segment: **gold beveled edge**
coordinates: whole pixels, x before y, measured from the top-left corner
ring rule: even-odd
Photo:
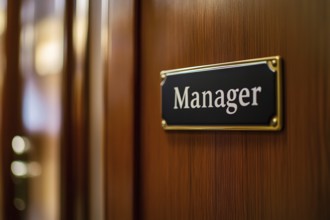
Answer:
[[[234,65],[242,64],[255,63],[263,61],[265,61],[280,60],[280,56],[271,56],[269,57],[259,58],[251,59],[236,61],[227,62],[214,64],[203,65],[190,67],[173,69],[171,70],[164,70],[160,72],[161,79],[163,77],[165,77],[166,79],[167,74],[172,73],[187,71],[194,70],[204,69],[216,67],[229,66],[235,67]]]
[[[276,130],[281,130],[283,126],[283,108],[282,103],[283,89],[282,82],[283,84],[282,73],[282,66],[281,57],[279,56],[277,56],[274,58],[277,62],[276,67],[277,73],[276,77],[277,81],[277,125],[278,129]]]
[[[277,91],[276,95],[277,109],[277,115],[273,116],[268,126],[264,125],[255,125],[257,126],[249,125],[240,125],[234,126],[230,125],[218,126],[183,125],[167,125],[166,120],[162,119],[161,124],[164,130],[220,130],[243,131],[280,131],[283,125],[282,108],[282,101],[281,103],[282,95],[282,73],[281,56],[272,56],[270,57],[258,58],[238,61],[228,62],[216,64],[197,66],[192,67],[175,69],[171,70],[165,70],[160,72],[161,80],[161,85],[162,87],[168,74],[185,71],[204,69],[216,67],[226,66],[230,66],[235,67],[234,65],[239,64],[256,63],[261,61],[265,61],[268,66],[270,70],[276,73],[276,87]]]
[[[187,126],[181,125],[183,126],[169,126],[163,127],[165,131],[166,130],[196,130],[203,131],[210,130],[217,131],[215,130],[230,131],[278,131],[282,128],[278,127],[266,126]]]
[[[168,126],[165,120],[162,120],[162,126],[164,130],[221,130],[242,131],[277,131],[281,130],[282,126],[280,122],[280,120],[278,120],[278,117],[273,117],[269,126],[263,125],[254,125],[256,126],[250,125],[236,125],[238,126],[230,125],[219,126],[205,125],[201,126],[197,125],[174,125]],[[273,123],[274,119],[276,120],[275,124]]]

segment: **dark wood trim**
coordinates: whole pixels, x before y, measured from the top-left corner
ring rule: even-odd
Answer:
[[[71,74],[74,70],[74,62],[73,58],[74,54],[73,49],[73,42],[72,40],[73,36],[72,32],[73,26],[73,16],[74,0],[67,0],[65,8],[65,22],[64,37],[65,41],[64,66],[64,71],[62,81],[62,124],[61,133],[62,131],[60,158],[61,163],[60,172],[60,189],[61,193],[60,204],[60,215],[63,220],[69,219],[73,219],[74,197],[73,192],[70,188],[70,183],[74,183],[73,181],[72,170],[67,167],[71,167],[70,160],[73,152],[70,149],[73,141],[71,137],[72,135],[72,130],[71,117],[70,113],[72,110],[72,96],[67,94],[70,94],[70,90],[72,83],[72,76]]]
[[[2,115],[1,133],[0,138],[2,154],[0,159],[2,172],[1,181],[3,181],[3,204],[3,212],[2,214],[4,219],[21,219],[23,213],[16,210],[13,204],[13,200],[15,195],[14,186],[10,168],[11,163],[14,157],[11,146],[12,137],[22,132],[21,104],[22,96],[22,86],[19,68],[19,56],[20,34],[20,16],[21,0],[16,1],[7,1],[7,15],[6,46],[5,50],[6,56],[6,67],[3,86]]]
[[[89,215],[89,159],[88,155],[89,141],[89,124],[88,120],[89,110],[89,87],[88,82],[89,78],[88,71],[89,67],[88,58],[88,51],[84,51],[81,60],[76,60],[78,59],[74,49],[73,38],[73,23],[75,15],[75,0],[66,0],[65,21],[65,53],[64,58],[65,64],[62,85],[63,85],[62,96],[62,130],[61,155],[61,219],[87,219]],[[88,45],[85,46],[88,50]]]
[[[134,151],[133,149],[134,155],[134,196],[133,200],[134,210],[134,219],[138,220],[142,218],[141,195],[142,195],[141,188],[142,183],[141,182],[141,148],[140,144],[141,142],[141,133],[140,126],[142,121],[140,116],[141,114],[141,79],[140,74],[142,57],[141,56],[141,33],[142,35],[141,26],[142,28],[141,19],[141,0],[135,0],[135,10],[134,21],[135,19],[134,28],[134,36],[135,40],[134,42],[135,62],[134,83],[135,81],[134,88],[135,93],[134,96],[134,109],[135,107],[134,116]]]

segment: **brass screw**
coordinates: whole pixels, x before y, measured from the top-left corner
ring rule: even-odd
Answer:
[[[278,123],[278,121],[277,117],[273,117],[275,118],[272,118],[271,122],[271,126],[276,127]]]
[[[163,119],[161,123],[163,128],[167,127],[166,126],[166,121],[164,120]]]
[[[272,60],[272,63],[274,67],[277,66],[277,61],[276,60]]]

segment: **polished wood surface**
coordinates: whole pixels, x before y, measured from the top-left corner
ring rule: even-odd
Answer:
[[[109,0],[109,56],[105,84],[105,132],[105,153],[104,157],[105,165],[105,201],[106,219],[132,219],[134,210],[133,204],[134,196],[134,134],[135,130],[134,125],[134,114],[135,108],[134,104],[135,90],[135,82],[134,78],[135,64],[135,1],[131,0]]]
[[[0,31],[0,138],[2,135],[2,113],[3,105],[4,103],[2,102],[3,98],[3,84],[4,78],[5,64],[6,54],[5,49],[6,41],[5,43],[6,26],[6,22],[2,31],[1,33]],[[3,185],[3,181],[0,181],[0,220],[4,220],[4,216],[1,214],[5,211],[3,211],[4,202],[5,198],[3,198],[3,192],[4,190]],[[0,7],[0,11],[1,9],[5,17],[6,15],[7,17],[7,10],[5,6]],[[3,171],[0,167],[0,177],[3,178]],[[2,160],[2,151],[0,147],[0,157]]]
[[[141,0],[141,48],[140,52],[141,66],[139,73],[141,85],[141,102],[140,183],[141,196],[139,202],[141,210],[140,219],[330,219],[330,214],[330,103],[329,99],[330,95],[330,55],[330,3],[326,0],[315,1],[299,0],[286,1],[256,0],[243,1],[239,0],[224,1],[174,0]],[[283,131],[277,132],[175,131],[166,132],[161,128],[160,101],[160,78],[159,74],[161,70],[263,57],[281,55],[284,62],[284,110],[285,122]]]
[[[88,41],[84,41],[85,32],[80,32],[82,41],[82,48],[76,48],[74,31],[75,31],[74,25],[75,19],[78,20],[76,12],[76,8],[78,3],[74,0],[67,0],[65,10],[65,31],[66,43],[64,71],[62,81],[63,86],[62,91],[62,112],[63,110],[61,133],[62,137],[61,142],[61,162],[60,166],[61,178],[61,219],[88,219],[89,215],[89,146],[89,82],[88,50],[86,52]]]
[[[12,139],[15,135],[23,134],[22,124],[21,109],[22,105],[21,101],[22,97],[21,93],[22,89],[22,81],[19,68],[19,46],[20,38],[19,40],[20,26],[20,10],[21,0],[17,1],[7,1],[7,27],[5,37],[5,48],[6,64],[3,81],[2,101],[1,106],[2,110],[0,142],[1,154],[0,163],[1,174],[0,181],[2,182],[3,192],[1,196],[3,201],[3,212],[0,214],[3,219],[19,219],[23,217],[25,213],[17,211],[13,204],[13,200],[15,197],[15,188],[12,177],[11,168],[11,163],[14,157],[11,145]]]

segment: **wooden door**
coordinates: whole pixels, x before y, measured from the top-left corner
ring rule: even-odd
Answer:
[[[238,0],[141,0],[140,41],[140,68],[137,73],[140,80],[140,107],[139,122],[140,136],[139,207],[141,219],[330,219],[330,213],[330,73],[330,2],[326,0],[315,1],[309,0],[250,0],[246,1]],[[165,131],[161,128],[160,79],[159,74],[161,70],[264,57],[280,54],[284,62],[284,104],[285,128],[279,132],[185,131]]]
[[[106,217],[117,219],[330,219],[330,96],[330,2],[326,0],[313,1],[308,0],[148,0],[109,0],[109,58],[106,85],[106,134],[105,157]],[[283,58],[283,94],[284,128],[280,132],[250,131],[164,131],[161,126],[160,77],[161,70],[265,57],[279,55]]]

